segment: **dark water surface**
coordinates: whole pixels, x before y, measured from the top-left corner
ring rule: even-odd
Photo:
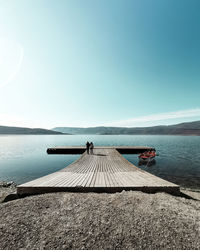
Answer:
[[[159,155],[153,165],[146,166],[144,165],[140,166],[137,155],[124,155],[124,157],[137,166],[164,179],[171,181],[185,187],[200,189],[200,137],[196,136],[153,136],[141,135],[137,136],[123,135],[4,135],[0,137],[0,181],[8,181],[12,180],[19,184],[29,181],[64,168],[78,158],[80,155],[47,155],[46,150],[48,147],[72,145],[76,146],[84,145],[87,140],[94,142],[94,145],[104,145],[106,146],[121,145],[150,146],[155,147]]]

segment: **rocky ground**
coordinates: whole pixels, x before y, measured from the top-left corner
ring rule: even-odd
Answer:
[[[7,197],[10,199],[15,199],[16,197],[16,184],[12,181],[10,182],[0,182],[0,203],[2,203],[5,199],[6,201]]]
[[[60,249],[126,249],[200,249],[200,192],[183,191],[194,199],[174,196],[165,193],[149,194],[132,191],[124,192],[114,194],[78,193],[56,193],[33,196],[15,200],[0,204],[0,249],[15,249]]]

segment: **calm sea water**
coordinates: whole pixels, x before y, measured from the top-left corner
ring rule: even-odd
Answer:
[[[137,166],[164,179],[169,180],[182,186],[200,189],[200,137],[194,136],[160,136],[112,135],[13,135],[4,135],[0,137],[0,181],[14,181],[18,184],[20,184],[59,170],[67,166],[79,157],[78,155],[48,155],[45,150],[49,147],[71,145],[77,146],[84,145],[87,140],[94,142],[94,145],[107,145],[111,146],[116,145],[123,145],[150,146],[155,147],[159,155],[156,160],[152,165],[141,165],[139,164],[137,155],[124,155],[124,157]]]

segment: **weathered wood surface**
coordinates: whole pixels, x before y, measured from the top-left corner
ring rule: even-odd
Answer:
[[[127,160],[116,150],[112,148],[95,148],[93,156],[85,153],[76,161],[62,170],[26,183],[18,186],[17,189],[18,194],[31,194],[51,192],[68,191],[77,192],[75,191],[84,192],[118,192],[124,190],[138,190],[148,192],[164,191],[171,193],[179,192],[179,186],[164,180],[146,172],[136,167]]]
[[[97,147],[95,146],[96,149],[116,149],[119,153],[124,154],[137,154],[145,152],[144,151],[153,149],[155,149],[151,147],[137,146],[115,146],[117,147],[109,146],[102,146],[104,147],[99,146]],[[48,154],[82,154],[85,152],[86,148],[85,146],[62,146],[60,147],[48,148],[47,151]]]

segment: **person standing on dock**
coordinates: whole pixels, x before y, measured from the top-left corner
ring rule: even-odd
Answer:
[[[86,145],[87,153],[88,155],[89,153],[90,143],[87,141]]]
[[[93,150],[94,146],[92,141],[90,144],[90,154],[93,154]]]

